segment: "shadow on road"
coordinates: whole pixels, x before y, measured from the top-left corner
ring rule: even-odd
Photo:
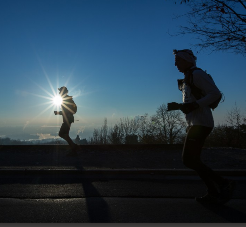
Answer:
[[[230,223],[245,223],[246,221],[246,214],[240,211],[226,205],[227,204],[220,206],[222,205],[216,205],[218,206],[213,205],[213,206],[204,204],[203,206],[207,209],[211,211],[229,222]]]
[[[93,180],[89,179],[84,179],[82,184],[85,196],[87,209],[87,213],[89,218],[89,222],[92,223],[106,223],[110,222],[110,216],[109,207],[107,203],[101,196],[97,189],[95,188],[93,184]],[[74,167],[78,169],[79,170],[84,170],[84,169],[79,160],[76,160]]]

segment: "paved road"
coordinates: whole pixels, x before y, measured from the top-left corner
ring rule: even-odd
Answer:
[[[0,223],[51,223],[55,222],[64,223],[86,223],[90,222],[123,223],[225,223],[229,222],[236,223],[246,223],[246,177],[242,176],[229,176],[228,178],[237,180],[237,186],[233,199],[223,206],[204,206],[198,203],[194,199],[195,196],[203,195],[206,191],[205,187],[196,175],[184,175],[138,174],[133,175],[125,174],[95,174],[91,175],[79,174],[73,174],[59,171],[54,174],[48,174],[43,172],[32,174],[23,173],[19,174],[9,174],[5,173],[0,175]]]

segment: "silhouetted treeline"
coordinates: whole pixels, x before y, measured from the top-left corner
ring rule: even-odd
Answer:
[[[235,105],[227,114],[226,119],[226,123],[221,125],[219,124],[215,127],[211,134],[205,143],[207,147],[231,147],[246,148],[246,118],[244,114],[242,114],[240,108],[238,108],[236,104]]]
[[[131,119],[128,118],[120,119],[120,122],[116,124],[112,127],[108,127],[106,117],[103,126],[99,129],[94,129],[93,135],[89,140],[88,144],[152,144],[183,144],[186,134],[185,130],[186,128],[186,124],[183,115],[180,111],[167,111],[166,105],[162,104],[153,116],[148,116],[148,114]],[[222,125],[219,124],[215,126],[212,132],[207,139],[205,143],[205,147],[231,147],[246,148],[246,117],[241,113],[239,108],[235,105],[235,107],[227,113],[226,119],[226,123]]]
[[[243,124],[238,127],[231,126],[225,125],[219,125],[214,128],[211,134],[208,138],[205,143],[205,146],[210,147],[229,147],[246,148],[246,124]]]
[[[156,113],[152,116],[145,115],[136,117],[131,119],[127,117],[127,118],[120,119],[120,122],[115,124],[112,128],[107,125],[107,119],[105,118],[103,126],[99,129],[94,129],[93,136],[89,140],[89,144],[135,144],[139,143],[144,144],[177,144],[182,143],[185,135],[184,133],[185,129],[185,122],[180,111],[167,111],[166,105],[164,104],[157,109]]]
[[[106,144],[183,144],[186,134],[186,124],[183,115],[181,111],[167,111],[166,105],[164,104],[159,107],[154,115],[150,116],[147,114],[133,118],[129,118],[127,117],[122,119],[112,127],[108,127],[107,120],[105,117],[103,125],[99,129],[95,129],[91,138],[87,139],[80,139],[78,135],[74,140],[77,144],[83,145]],[[246,148],[246,119],[239,109],[235,104],[235,107],[227,113],[225,124],[217,124],[205,142],[205,147],[229,147]],[[56,139],[56,140],[47,141],[43,140],[29,141],[12,140],[9,138],[0,138],[0,145],[30,145],[67,144],[65,141]]]

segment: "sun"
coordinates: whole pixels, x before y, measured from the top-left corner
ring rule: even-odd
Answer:
[[[48,82],[51,91],[48,91],[48,90],[37,83],[33,81],[32,82],[43,91],[47,94],[47,95],[31,93],[27,92],[28,94],[42,98],[48,100],[47,102],[37,104],[37,106],[47,105],[48,103],[48,106],[39,112],[32,120],[32,121],[37,119],[38,118],[47,111],[50,111],[50,117],[51,117],[51,115],[55,113],[54,111],[58,111],[59,109],[63,107],[69,110],[70,109],[66,104],[66,94],[62,95],[61,97],[60,92],[56,91],[55,91],[54,87],[52,84],[48,75],[45,71],[42,65],[41,66],[42,68],[45,76]],[[67,81],[64,84],[63,82],[63,87],[67,87],[70,77],[69,77]],[[80,96],[81,96],[80,90],[74,97],[73,95],[74,98]],[[74,87],[70,89],[70,92],[80,85],[80,83]],[[59,82],[57,77],[57,86],[55,87],[61,87],[58,82]],[[52,109],[54,110],[52,111],[49,110]]]
[[[60,107],[63,102],[62,97],[59,95],[55,95],[53,98],[53,104],[58,107],[59,105]]]

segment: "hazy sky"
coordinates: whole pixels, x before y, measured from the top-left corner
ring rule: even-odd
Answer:
[[[155,113],[159,105],[174,101],[181,102],[182,98],[177,86],[177,79],[184,77],[174,66],[173,49],[194,48],[190,45],[197,41],[191,36],[172,36],[168,33],[176,33],[181,25],[185,25],[187,18],[174,19],[178,15],[187,12],[188,6],[177,4],[170,0],[44,0],[40,1],[26,0],[0,0],[0,24],[1,28],[0,45],[0,76],[1,90],[0,127],[13,126],[19,126],[26,130],[30,127],[37,126],[56,127],[61,124],[61,117],[53,115],[54,107],[47,109],[50,105],[48,98],[52,96],[59,86],[66,85],[78,106],[75,123],[72,127],[81,129],[103,124],[103,119],[107,117],[109,123],[122,117],[133,117],[147,113],[151,115]],[[207,70],[213,77],[220,90],[225,94],[225,101],[214,111],[215,123],[223,121],[227,112],[236,104],[245,112],[245,89],[246,81],[245,58],[241,56],[224,52],[211,53],[207,50],[197,54],[197,66]]]

